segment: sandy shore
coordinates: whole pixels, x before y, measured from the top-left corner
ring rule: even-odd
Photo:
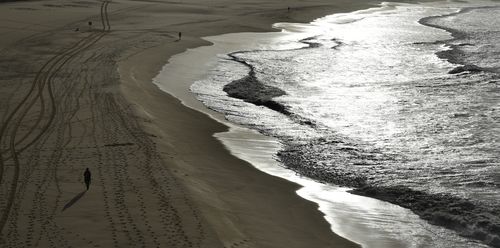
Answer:
[[[188,0],[176,2],[160,1],[122,1],[105,2],[44,0],[35,2],[1,3],[0,8],[0,54],[0,110],[1,114],[0,141],[2,156],[0,160],[0,247],[357,247],[354,243],[333,234],[316,205],[295,195],[298,185],[265,174],[233,156],[213,137],[214,133],[226,130],[225,126],[196,111],[185,107],[176,99],[157,89],[151,80],[170,57],[188,48],[210,44],[199,37],[231,32],[248,31],[268,31],[272,22],[303,22],[326,14],[369,7],[366,1],[354,3],[345,0],[289,1],[206,1]],[[88,167],[93,172],[90,191],[85,191],[82,173]],[[183,33],[181,41],[177,41],[178,31]]]

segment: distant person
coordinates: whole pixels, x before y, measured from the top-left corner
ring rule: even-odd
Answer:
[[[89,190],[90,182],[91,184],[91,173],[89,169],[90,168],[86,168],[85,172],[84,173],[84,180],[86,185],[86,189]]]
[[[181,40],[182,34],[180,31],[178,34],[178,40]]]
[[[290,12],[290,7],[287,7],[287,11]]]
[[[75,30],[75,32],[78,32],[79,30],[78,26]]]
[[[92,21],[90,21],[88,22],[89,30],[93,29],[92,28]]]

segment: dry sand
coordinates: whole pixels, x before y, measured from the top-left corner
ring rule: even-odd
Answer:
[[[191,47],[210,44],[199,37],[230,32],[249,31],[269,31],[271,23],[284,21],[303,22],[330,13],[369,7],[368,1],[327,0],[297,1],[236,0],[128,1],[120,0],[111,2],[43,0],[0,4],[0,143],[2,155],[0,162],[0,247],[354,247],[358,246],[334,234],[315,205],[296,196],[297,185],[265,174],[233,156],[213,137],[213,133],[224,131],[226,127],[203,114],[185,107],[176,99],[157,89],[150,81],[171,56]],[[84,191],[83,172],[88,166],[93,174],[90,191]],[[182,41],[176,41],[179,30],[183,32]]]

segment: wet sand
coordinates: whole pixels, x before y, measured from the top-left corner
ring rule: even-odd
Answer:
[[[98,2],[76,1],[67,2],[47,1],[4,3],[0,5],[0,54],[0,110],[1,114],[0,141],[2,156],[0,160],[0,247],[297,247],[357,247],[353,243],[334,234],[315,204],[296,196],[297,185],[261,172],[230,154],[212,135],[228,128],[203,114],[184,106],[176,99],[157,89],[151,80],[171,56],[188,48],[210,44],[199,37],[231,32],[248,31],[269,31],[270,24],[279,21],[302,22],[329,13],[369,7],[366,2],[355,6],[347,1],[288,2],[255,0],[249,1],[214,1],[204,2],[191,0],[178,2],[156,1],[144,2],[128,1]],[[91,168],[92,182],[89,191],[85,191],[83,176],[84,168]],[[177,39],[181,30],[182,40]]]

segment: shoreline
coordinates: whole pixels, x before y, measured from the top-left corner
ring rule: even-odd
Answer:
[[[184,156],[163,156],[165,161],[173,166],[175,173],[187,175],[195,178],[182,178],[183,183],[197,195],[193,198],[223,243],[230,244],[237,240],[250,246],[263,247],[307,247],[311,246],[318,247],[338,246],[343,247],[356,247],[355,244],[333,233],[316,203],[309,202],[297,195],[296,191],[300,188],[298,184],[272,176],[258,170],[249,164],[235,157],[212,135],[223,131],[227,131],[228,127],[219,123],[209,125],[211,129],[204,131],[203,135],[211,135],[203,140],[204,146],[217,147],[208,153],[217,153],[217,157],[224,156],[223,164],[238,164],[236,170],[217,165],[210,166],[210,177],[206,171],[199,172],[199,165],[194,165],[193,161],[187,162]],[[176,105],[176,109],[191,112],[174,97],[162,92],[147,80],[155,76],[154,71],[138,76],[140,72],[144,73],[147,69],[137,69],[133,74],[125,77],[130,81],[122,86],[123,92],[129,100],[136,103],[147,97],[151,102],[136,108],[140,112],[146,113],[149,118],[153,117],[153,123],[165,123],[169,117],[156,115],[153,109],[166,111],[160,102],[166,103],[169,97],[168,105]],[[160,150],[174,150],[180,153],[195,150],[189,143],[189,149],[178,149],[179,140],[187,137],[176,138],[168,134],[176,131],[166,131],[159,126],[150,128],[151,133],[160,133],[175,141],[159,142]],[[144,61],[145,57],[152,57],[165,49],[159,48],[153,48],[133,58],[120,66],[120,70],[127,71],[134,71],[133,64],[140,64],[134,61]],[[254,206],[248,206],[248,198],[253,198],[252,202],[259,202],[263,200],[271,205],[256,211]],[[189,44],[185,49],[209,45],[195,37],[195,41],[189,40]],[[206,154],[197,154],[203,160],[213,160]],[[227,192],[228,188],[238,188],[237,193]],[[206,129],[207,122],[217,122],[213,120],[204,119],[203,122]],[[281,225],[298,227],[291,229],[282,229]],[[144,90],[148,87],[143,94],[137,94],[138,89]],[[210,118],[204,114],[193,111],[204,118]],[[180,53],[176,52],[168,53],[168,57]],[[142,86],[138,86],[141,80],[146,81]],[[200,184],[206,189],[200,192]],[[192,122],[200,121],[198,116]],[[204,148],[200,148],[198,153],[202,153]],[[220,163],[220,159],[214,159],[216,163]],[[218,180],[225,181],[222,186]],[[221,178],[220,175],[231,174]],[[265,230],[257,230],[265,226]],[[188,124],[184,122],[183,129]],[[259,185],[253,185],[257,180]],[[247,197],[241,198],[241,193]],[[210,182],[205,185],[207,178]],[[251,175],[252,179],[246,179]],[[253,241],[252,245],[247,243]]]
[[[150,133],[163,133],[168,140],[175,140],[166,143],[158,142],[161,150],[174,150],[177,156],[163,156],[166,163],[172,165],[177,174],[190,175],[181,179],[186,186],[196,194],[194,198],[210,224],[224,243],[237,243],[233,240],[256,241],[249,247],[280,247],[284,244],[288,247],[306,247],[312,244],[316,247],[328,247],[332,246],[349,247],[357,247],[355,244],[333,233],[316,204],[305,200],[295,193],[301,187],[294,183],[267,174],[258,170],[248,163],[233,156],[213,134],[227,131],[229,127],[196,110],[191,109],[183,105],[178,99],[171,96],[166,97],[164,92],[156,92],[155,99],[150,102],[157,107],[140,107],[143,111],[157,117],[150,108],[164,109],[163,102],[168,100],[168,105],[175,105],[175,109],[188,112],[196,118],[188,123],[197,123],[202,122],[203,128],[202,134],[190,128],[190,133],[196,133],[196,138],[191,136],[172,137],[169,133],[183,132],[179,130],[165,132],[160,128]],[[184,144],[190,148],[179,149],[179,140],[186,139],[200,141],[200,135],[206,136],[202,139],[203,147],[193,149],[192,144]],[[185,154],[192,150],[198,150],[196,157],[201,160],[210,162],[215,164],[208,166],[197,160],[188,162]],[[149,92],[160,91],[153,83],[149,82],[150,86],[143,85],[138,87],[151,87]],[[248,199],[252,202],[266,202],[266,206],[258,207],[248,203]],[[124,92],[137,92],[130,83],[124,87],[132,87]],[[127,97],[140,99],[144,98],[133,93]],[[133,71],[129,67],[121,65],[125,71]],[[180,125],[183,129],[190,124],[184,122]],[[156,120],[157,123],[168,122],[167,120]],[[151,50],[152,55],[158,51]],[[204,151],[208,145],[211,149]],[[185,117],[175,119],[190,119]],[[199,167],[204,167],[201,172]],[[151,99],[151,95],[145,98]]]

